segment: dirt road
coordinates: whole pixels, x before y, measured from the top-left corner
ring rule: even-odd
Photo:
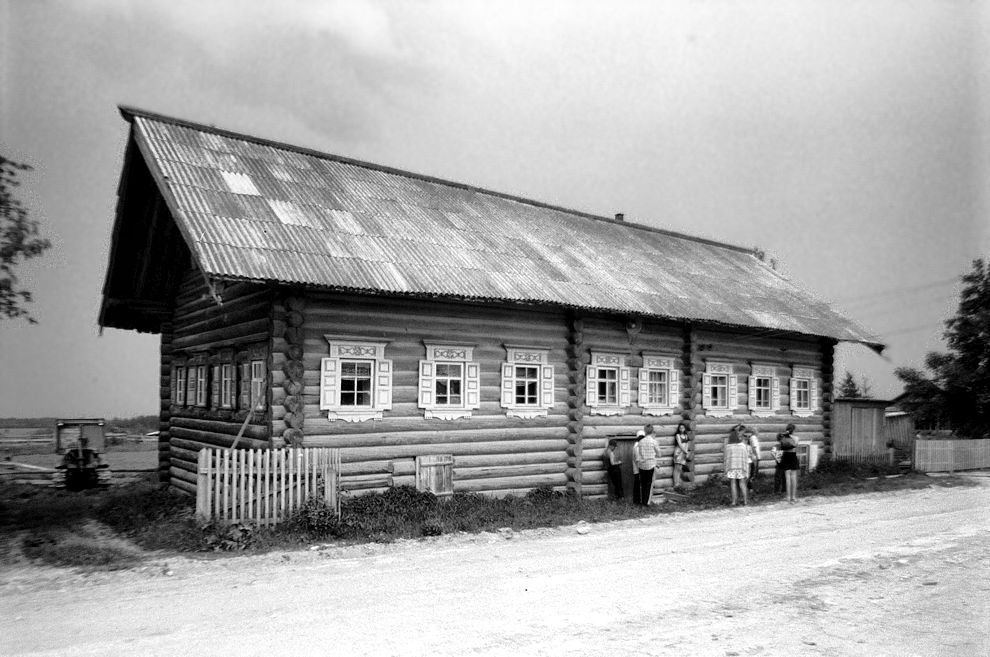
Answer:
[[[990,646],[990,478],[975,478],[979,487],[917,490],[658,517],[647,520],[518,533],[509,532],[202,561],[175,558],[134,572],[67,575],[53,569],[25,568],[0,570],[0,654],[7,655],[496,655],[920,655],[988,655]]]

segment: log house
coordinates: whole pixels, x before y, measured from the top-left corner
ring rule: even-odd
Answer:
[[[683,420],[694,436],[686,478],[699,483],[721,470],[722,441],[731,424],[757,426],[765,443],[792,421],[800,438],[830,451],[834,345],[849,340],[883,349],[875,338],[777,273],[753,250],[554,206],[123,107],[129,128],[99,325],[161,335],[159,477],[181,491],[195,494],[197,451],[206,446],[230,447],[247,420],[239,447],[320,446],[341,448],[343,489],[357,493],[416,483],[418,457],[452,455],[452,489],[496,495],[519,494],[543,485],[593,498],[608,492],[602,457],[609,436],[631,436],[647,422],[656,426],[664,454],[656,486],[671,486],[674,427]]]

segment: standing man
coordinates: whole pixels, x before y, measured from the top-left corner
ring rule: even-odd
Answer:
[[[636,443],[634,450],[635,464],[639,474],[639,503],[645,506],[649,505],[652,493],[654,475],[657,462],[661,455],[659,446],[655,438],[653,425],[646,425],[643,430],[644,437]]]

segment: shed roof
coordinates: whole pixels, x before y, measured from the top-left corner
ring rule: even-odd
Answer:
[[[207,278],[295,284],[362,293],[530,303],[787,332],[865,343],[881,349],[878,339],[766,265],[750,249],[558,207],[482,189],[248,136],[121,106],[122,115],[132,123],[132,137],[186,243],[192,258]]]

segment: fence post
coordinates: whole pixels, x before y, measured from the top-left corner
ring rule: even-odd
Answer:
[[[211,450],[208,448],[203,448],[198,452],[197,467],[196,510],[196,515],[199,520],[205,522],[209,521],[211,516],[210,501],[210,470]]]

